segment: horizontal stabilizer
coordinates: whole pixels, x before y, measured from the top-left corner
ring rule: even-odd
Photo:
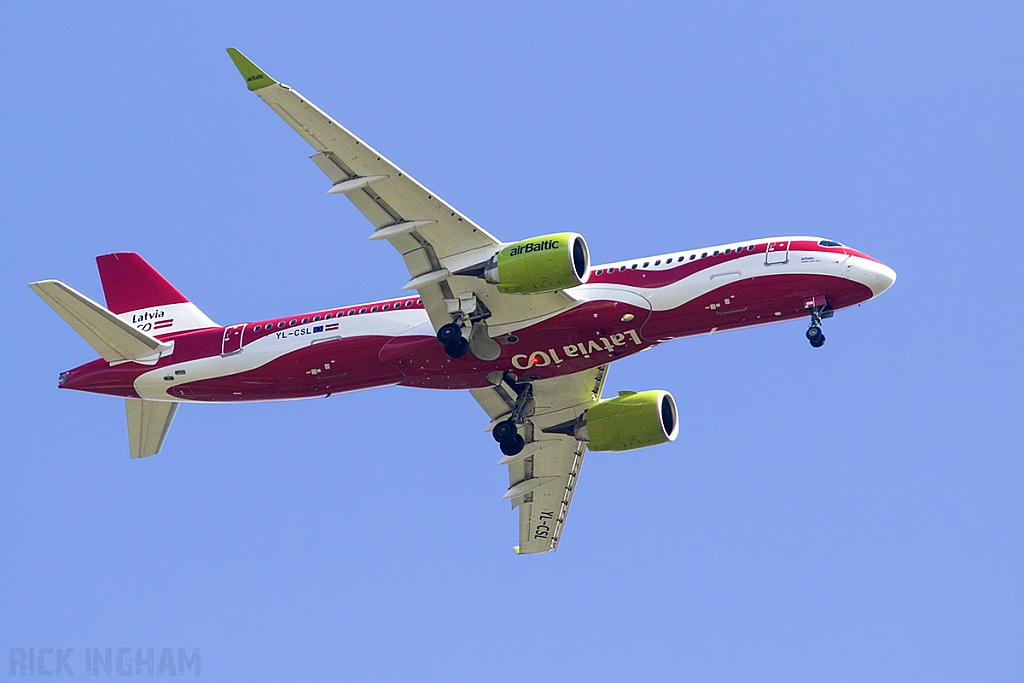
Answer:
[[[175,402],[170,402],[134,399],[126,399],[126,408],[130,448],[130,454],[133,459],[148,457],[159,453],[179,404]]]
[[[172,348],[172,344],[165,344],[120,319],[108,310],[65,284],[55,280],[48,280],[28,284],[31,288],[93,348],[108,362],[138,361],[155,363],[159,356]]]

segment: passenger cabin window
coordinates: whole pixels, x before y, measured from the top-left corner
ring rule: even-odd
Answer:
[[[726,248],[724,252],[726,254],[730,254],[731,252],[731,248]]]
[[[717,250],[715,250],[712,255],[713,256],[718,256],[720,252]]]
[[[753,251],[755,247],[753,246],[755,245],[749,245],[747,248],[748,251]]]
[[[673,257],[672,259],[671,257],[666,260],[666,264],[669,264],[673,262]]]
[[[304,317],[301,322],[301,324],[305,324],[309,322],[309,318],[308,317]]]
[[[277,327],[279,328],[283,328],[285,326],[285,322],[283,321],[281,321],[277,323]]]
[[[327,313],[324,317],[325,320],[333,318],[332,317],[332,313]]]
[[[689,260],[693,261],[696,257],[696,254],[692,254],[689,256]]]
[[[417,305],[421,305],[422,301],[421,299],[417,299],[416,302]]]
[[[660,260],[656,260],[654,265],[657,266],[661,264],[661,260],[659,259]]]
[[[701,257],[702,259],[707,257],[708,255],[708,253],[707,252],[703,252],[701,255]]]
[[[632,264],[630,268],[632,269],[636,269],[638,266],[639,265],[635,263],[633,264]]]
[[[382,310],[385,311],[389,310],[390,306],[387,304],[386,304],[382,306]]]
[[[602,269],[598,269],[595,274],[596,276],[600,276],[601,275],[603,271]]]
[[[355,310],[353,309],[354,310],[349,310],[347,313],[348,316],[354,315],[355,314]]]
[[[358,310],[360,314],[366,313],[367,309],[364,307]]]
[[[647,268],[649,266],[649,262],[644,262],[643,265],[644,268]]]
[[[256,325],[254,328],[254,332],[259,332],[261,329],[261,325]]]
[[[321,316],[319,315],[315,316],[314,315],[313,321],[315,322],[320,320],[321,318]]]
[[[377,312],[378,310],[378,306],[374,306],[370,309],[371,311],[372,312]]]
[[[297,324],[297,320],[295,319],[293,319],[289,321],[289,326],[294,326]]]

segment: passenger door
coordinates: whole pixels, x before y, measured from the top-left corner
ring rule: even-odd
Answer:
[[[242,348],[242,341],[245,324],[240,324],[231,326],[225,328],[222,344],[222,351],[221,355],[229,355],[240,352]]]
[[[783,264],[788,262],[788,251],[790,243],[788,240],[769,243],[767,248],[765,265],[769,265]]]

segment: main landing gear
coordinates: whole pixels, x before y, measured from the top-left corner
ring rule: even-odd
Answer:
[[[486,306],[471,291],[459,295],[458,299],[445,299],[445,304],[452,321],[440,327],[437,333],[437,339],[442,345],[449,359],[458,359],[470,352],[477,358],[484,361],[493,361],[501,355],[501,349],[498,343],[489,337],[486,321],[491,315]]]
[[[510,419],[499,423],[492,428],[492,435],[499,444],[500,449],[503,454],[507,456],[515,455],[521,452],[525,446],[525,438],[518,433],[518,427],[514,420]]]
[[[516,400],[510,416],[505,420],[494,425],[492,429],[492,437],[498,442],[501,452],[506,456],[516,455],[522,451],[526,443],[525,438],[519,434],[519,424],[525,422],[524,418],[532,416],[534,408],[534,402],[532,396],[532,385],[525,383],[520,384],[513,381],[506,381],[502,386],[511,387],[516,393]],[[510,377],[506,373],[506,378]]]
[[[817,297],[809,302],[807,307],[810,312],[811,318],[810,325],[806,332],[806,336],[812,347],[819,348],[824,345],[826,339],[821,327],[822,320],[834,316],[834,311],[828,303],[823,297]]]
[[[437,335],[438,341],[443,345],[446,355],[452,359],[458,359],[465,355],[469,349],[469,341],[462,336],[462,326],[453,322],[444,325],[438,330]]]

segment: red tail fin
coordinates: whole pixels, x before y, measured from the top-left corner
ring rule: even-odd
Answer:
[[[96,260],[108,309],[117,314],[164,305],[187,303],[188,299],[183,295],[138,254],[129,252],[123,252],[98,256]]]
[[[202,328],[217,327],[216,323],[211,320],[154,269],[138,254],[127,252],[102,255],[96,259],[107,304],[107,308],[121,319],[143,331],[159,336]]]

